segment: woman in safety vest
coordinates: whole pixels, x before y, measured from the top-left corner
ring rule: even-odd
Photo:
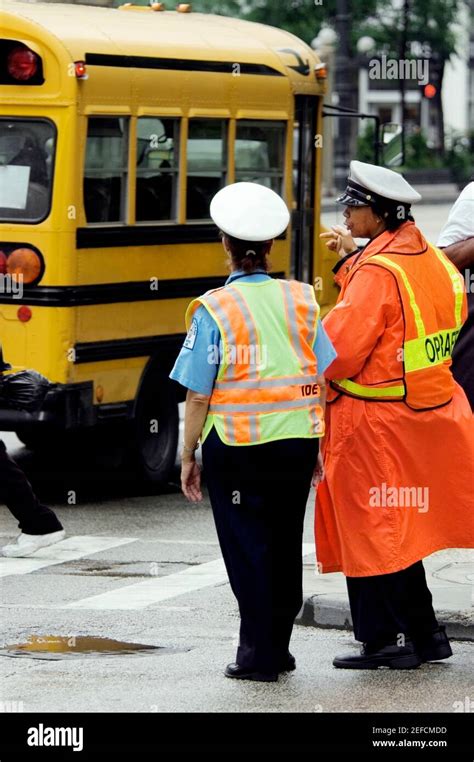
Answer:
[[[231,586],[239,605],[241,624],[236,660],[225,669],[226,677],[276,682],[279,672],[295,669],[295,659],[288,650],[294,619],[302,604],[302,540],[304,516],[313,472],[319,473],[318,444],[324,430],[324,371],[336,355],[318,319],[319,309],[312,285],[270,278],[267,256],[274,238],[282,234],[289,224],[289,212],[281,197],[263,185],[241,182],[222,188],[211,201],[211,217],[222,232],[222,240],[232,272],[223,287],[212,290],[190,303],[186,316],[188,334],[170,377],[187,387],[181,481],[184,494],[193,502],[201,501],[200,470],[194,455],[201,438],[203,463],[220,544]]]
[[[447,658],[453,653],[443,627],[438,626],[421,559],[442,548],[474,547],[474,521],[472,509],[472,487],[474,480],[473,417],[465,394],[450,371],[452,351],[467,312],[462,277],[446,256],[422,237],[410,214],[410,205],[421,198],[399,173],[353,160],[346,192],[337,200],[344,205],[347,230],[339,226],[327,235],[330,247],[346,255],[335,269],[341,292],[336,307],[325,317],[324,326],[339,356],[324,373],[329,381],[324,454],[325,476],[317,490],[315,527],[318,561],[323,572],[343,571],[346,576],[355,637],[364,644],[360,653],[335,657],[335,667],[371,670],[381,665],[400,669],[417,667],[423,662]],[[360,251],[352,237],[370,239]]]

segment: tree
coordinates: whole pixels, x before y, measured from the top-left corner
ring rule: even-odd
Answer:
[[[270,0],[193,0],[193,10],[200,12],[209,12],[240,17],[249,20],[281,28],[291,32],[309,44],[324,24],[334,22],[336,14],[336,0],[289,0],[285,2]],[[352,29],[352,37],[355,49],[355,42],[358,36],[358,27],[368,16],[376,13],[381,4],[385,4],[386,0],[357,0],[351,9]]]
[[[442,87],[446,62],[456,53],[457,38],[454,24],[458,20],[461,7],[465,5],[470,6],[473,0],[357,0],[350,3],[350,35],[349,58],[351,69],[357,66],[356,43],[363,36],[370,36],[375,40],[378,51],[396,59],[405,57],[401,51],[406,51],[406,57],[422,57],[426,54],[429,64],[430,82],[436,86],[436,93],[433,99],[436,116],[437,147],[442,152],[444,148],[444,122],[442,100]],[[214,13],[248,20],[275,26],[291,32],[309,44],[317,35],[323,25],[334,26],[338,0],[226,0],[191,0],[194,12]],[[403,104],[405,83],[400,81],[401,98]],[[147,0],[132,0],[136,3],[147,4]],[[124,0],[114,0],[118,4]]]
[[[384,14],[369,18],[361,28],[362,34],[371,36],[375,40],[378,51],[385,53],[388,57],[401,58],[401,49],[405,48],[407,58],[426,58],[428,63],[429,80],[436,88],[436,93],[433,99],[433,105],[436,111],[436,139],[437,147],[440,152],[444,152],[444,120],[442,100],[442,87],[446,62],[456,53],[457,38],[454,26],[465,0],[410,0],[402,5],[408,5],[408,17],[403,14],[400,1],[393,0],[386,5]]]

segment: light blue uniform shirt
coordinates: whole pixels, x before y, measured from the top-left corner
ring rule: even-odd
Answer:
[[[205,307],[200,305],[194,314],[192,322],[180,353],[170,374],[170,378],[177,381],[186,388],[205,395],[211,395],[215,380],[220,366],[214,361],[215,355],[213,348],[220,347],[221,343],[220,331],[215,321]],[[319,320],[314,347],[314,351],[317,358],[318,372],[322,374],[327,367],[333,362],[337,354],[322,325]],[[226,285],[237,279],[242,282],[258,282],[271,278],[263,270],[247,275],[242,270],[232,272],[227,280]]]

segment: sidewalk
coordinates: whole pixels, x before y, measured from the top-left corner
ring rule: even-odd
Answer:
[[[459,550],[440,551],[430,556],[423,561],[426,572],[428,585],[433,595],[433,603],[440,624],[444,624],[449,637],[460,640],[474,640],[474,618],[473,614],[474,592],[474,550]],[[297,620],[297,624],[325,628],[348,629],[352,626],[344,575],[338,572],[320,575],[316,572],[314,563],[305,563],[303,573],[304,603]]]

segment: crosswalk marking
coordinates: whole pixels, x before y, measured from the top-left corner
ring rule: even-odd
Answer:
[[[175,573],[159,577],[155,577],[133,584],[122,586],[101,594],[91,596],[64,604],[59,603],[43,605],[27,604],[24,608],[53,608],[107,610],[136,610],[205,588],[228,582],[228,578],[223,559],[219,558]],[[30,558],[0,558],[0,577],[15,575],[24,575],[49,566],[61,564],[134,542],[141,542],[140,538],[107,537],[93,536],[71,536],[53,546],[39,550]],[[314,555],[314,545],[310,543],[303,543],[303,556]],[[181,540],[177,543],[189,542]]]
[[[96,595],[69,603],[65,608],[84,609],[120,609],[125,610],[140,609],[155,603],[227,581],[227,576],[223,559],[220,559],[189,568],[179,572],[161,577],[157,577],[131,585],[117,588],[106,593]]]
[[[34,556],[25,558],[0,558],[0,578],[12,575],[24,575],[52,565],[60,564],[123,545],[135,542],[137,538],[90,536],[71,536],[52,546],[43,548],[37,551]]]
[[[92,596],[67,604],[66,608],[83,609],[122,610],[141,609],[153,604],[207,587],[219,584],[228,580],[223,558],[213,561],[201,564],[179,572],[161,577],[157,577],[134,584],[116,588],[108,592]],[[314,544],[304,543],[303,548],[303,556],[314,554]]]

